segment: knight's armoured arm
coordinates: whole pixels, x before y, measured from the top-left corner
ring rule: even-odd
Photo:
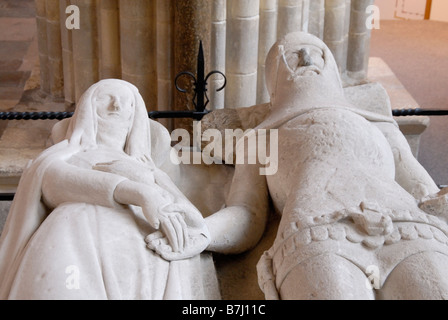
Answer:
[[[396,176],[395,180],[407,191],[411,194],[418,200],[431,194],[439,193],[439,189],[432,178],[423,166],[418,161],[413,154],[411,149],[406,139],[398,127],[391,123],[377,123],[377,127],[381,130],[387,139],[390,145],[394,155]]]
[[[227,254],[234,254],[243,252],[250,249],[256,245],[261,238],[265,229],[269,207],[268,192],[267,187],[266,176],[260,175],[259,169],[259,165],[241,164],[236,166],[235,172],[231,187],[226,202],[226,207],[206,218],[205,220],[211,236],[211,242],[207,250]]]

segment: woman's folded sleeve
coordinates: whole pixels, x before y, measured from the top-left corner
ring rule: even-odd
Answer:
[[[43,199],[48,206],[54,208],[63,203],[73,202],[80,203],[87,203],[109,207],[116,207],[120,205],[114,199],[114,191],[118,184],[127,179],[121,176],[109,173],[81,168],[75,166],[61,160],[55,160],[47,169],[43,177],[42,187]]]

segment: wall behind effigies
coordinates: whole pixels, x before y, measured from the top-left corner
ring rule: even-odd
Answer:
[[[103,78],[120,78],[135,84],[140,90],[149,110],[181,110],[192,109],[192,96],[183,96],[174,89],[174,79],[180,71],[196,72],[196,58],[200,39],[204,46],[207,73],[213,70],[224,72],[227,77],[227,86],[223,91],[215,92],[223,83],[223,79],[218,75],[210,77],[208,94],[210,101],[209,109],[246,107],[267,102],[269,98],[264,84],[264,61],[267,53],[276,40],[291,31],[306,31],[316,35],[325,41],[332,51],[338,63],[340,71],[347,83],[354,84],[360,83],[366,79],[369,53],[370,31],[366,22],[369,16],[368,8],[375,0],[169,0],[107,0],[36,0],[42,90],[55,97],[62,98],[69,104],[76,103],[83,92],[92,84]]]

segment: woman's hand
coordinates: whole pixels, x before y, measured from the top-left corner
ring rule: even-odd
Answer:
[[[160,222],[160,230],[148,235],[145,239],[148,248],[156,252],[163,258],[168,261],[186,259],[199,254],[206,249],[210,242],[209,237],[203,232],[198,231],[196,228],[188,228],[183,216],[181,208],[175,204],[166,206],[163,211],[168,211],[169,212],[166,217],[159,218]],[[204,221],[201,229],[207,230]]]
[[[432,215],[437,216],[446,222],[448,222],[448,188],[441,189],[437,194],[430,195],[425,197],[420,201],[419,205],[420,209],[421,209],[427,213]]]
[[[183,218],[180,213],[176,212],[165,213],[153,215],[155,214],[153,212],[145,214],[145,208],[143,208],[144,214],[149,216],[149,215],[154,217],[153,224],[161,235],[167,240],[167,244],[169,244],[173,252],[179,252],[183,251],[185,247],[188,240],[188,231],[187,226]]]
[[[114,191],[114,197],[115,201],[121,204],[141,207],[144,215],[151,227],[157,230],[160,228],[161,223],[161,219],[169,217],[168,215],[161,214],[160,209],[168,201],[173,201],[169,199],[167,194],[163,193],[159,188],[145,184],[125,179],[117,185]]]
[[[141,207],[143,214],[151,226],[157,231],[147,236],[145,240],[149,248],[157,253],[163,258],[170,261],[190,258],[200,253],[206,249],[210,242],[209,232],[204,220],[201,215],[192,205],[185,202],[176,203],[174,198],[168,196],[164,190],[129,180],[124,180],[118,184],[114,192],[114,198],[119,203],[133,205]]]
[[[210,238],[201,233],[196,235],[188,234],[186,239],[184,248],[179,251],[175,251],[171,245],[167,237],[160,231],[156,231],[145,238],[146,243],[148,248],[154,251],[166,260],[171,261],[187,259],[195,256],[203,252],[208,246],[210,242]]]

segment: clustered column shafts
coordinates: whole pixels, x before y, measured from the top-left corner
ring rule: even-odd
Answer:
[[[212,0],[211,19],[211,34],[210,71],[215,70],[224,72],[226,68],[226,36],[227,32],[226,27],[227,12],[226,8],[227,4],[227,0]],[[221,88],[224,83],[224,79],[219,76],[212,76],[209,83],[210,110],[221,109],[225,107],[225,89],[219,92],[216,92],[217,89]]]
[[[74,76],[73,53],[73,42],[72,31],[66,27],[65,21],[60,21],[61,37],[63,68],[64,94],[65,101],[70,105],[75,103],[76,101],[74,86]],[[66,9],[70,4],[70,0],[61,0],[59,8],[60,12],[60,17],[64,17],[66,14]]]
[[[269,101],[264,75],[266,55],[273,44],[286,33],[294,31],[307,31],[324,40],[333,52],[345,83],[350,85],[361,83],[367,76],[371,31],[366,27],[367,14],[366,9],[375,0],[131,0],[36,0],[41,89],[46,93],[58,98],[63,96],[68,103],[76,103],[83,92],[92,84],[104,78],[119,78],[129,81],[139,88],[149,111],[185,110],[193,108],[193,84],[187,80],[184,84],[191,94],[181,94],[175,90],[174,79],[179,72],[189,71],[195,74],[199,41],[202,39],[206,64],[205,73],[215,70],[225,73],[227,77],[227,89],[216,92],[223,84],[223,79],[217,74],[208,79],[209,110],[224,108],[247,107]],[[80,29],[66,28],[66,21],[70,14],[65,9],[72,4],[79,8]],[[168,128],[172,128],[172,120],[161,120]]]
[[[41,78],[41,89],[46,93],[50,93],[49,86],[49,71],[47,42],[47,38],[46,29],[47,31],[46,22],[46,0],[35,0],[36,8],[36,16],[37,34],[37,38],[39,50],[40,80]]]
[[[62,59],[60,23],[59,7],[59,3],[51,3],[47,2],[46,5],[47,38],[48,58],[48,65],[50,72],[49,76],[50,92],[56,97],[63,97],[63,66]]]
[[[53,96],[59,98],[64,96],[64,92],[62,52],[60,25],[59,1],[49,3],[47,0],[36,0],[36,20],[38,31],[39,59],[40,61],[42,85],[41,87],[44,92]]]
[[[122,74],[120,44],[120,21],[119,0],[109,0],[105,1],[97,0],[98,16],[97,20],[98,22],[98,28],[100,37],[99,42],[99,52],[100,78],[104,79],[107,78],[121,78]]]
[[[86,0],[71,0],[69,4],[76,5],[79,9],[81,14],[79,15],[80,21],[80,29],[72,29],[72,38],[74,81],[75,98],[77,102],[81,96],[91,85],[99,80],[99,47],[98,49],[99,37],[97,23],[97,5],[96,1]]]
[[[366,22],[368,15],[366,12],[367,7],[374,4],[374,0],[352,0],[351,3],[350,29],[349,34],[349,39],[347,59],[347,76],[356,80],[364,80],[367,76],[367,70],[370,51],[370,47],[371,29],[367,29]]]
[[[345,14],[344,33],[343,58],[344,57],[341,62],[341,73],[344,74],[346,73],[347,67],[348,53],[349,37],[351,21],[350,16],[351,18],[351,1],[353,0],[345,0],[346,4],[345,8],[346,10]]]
[[[325,14],[325,0],[310,0],[309,17],[308,32],[316,36],[321,39],[325,38],[324,37]]]
[[[291,32],[298,31],[302,31],[307,32],[308,30],[309,13],[310,1],[308,0],[279,0],[278,7],[278,27],[277,38],[281,38],[287,34]]]
[[[174,58],[173,53],[174,47],[172,40],[174,36],[174,26],[172,22],[174,19],[174,0],[157,0],[156,6],[157,14],[156,13],[157,21],[156,29],[157,35],[157,64],[158,86],[157,90],[158,94],[157,98],[158,104],[154,107],[161,111],[170,111],[173,104]],[[160,119],[159,121],[168,128],[172,128],[172,119]]]
[[[122,79],[130,82],[138,88],[146,104],[148,110],[157,110],[157,64],[156,45],[157,41],[156,28],[156,0],[120,0],[120,29],[121,53]]]
[[[227,34],[226,57],[226,70],[227,82],[225,102],[227,108],[247,107],[256,104],[257,100],[257,80],[258,58],[259,20],[259,0],[249,0],[245,1],[235,0],[227,0]]]
[[[260,0],[260,23],[258,51],[258,68],[257,91],[257,104],[261,104],[270,100],[265,81],[265,60],[268,53],[272,46],[277,41],[278,8],[278,0]]]
[[[345,72],[342,68],[344,64],[343,60],[346,60],[346,56],[344,56],[345,36],[346,15],[347,9],[346,11],[347,0],[326,0],[325,5],[325,18],[324,37],[323,39],[333,53],[334,56],[339,68],[340,72]]]

